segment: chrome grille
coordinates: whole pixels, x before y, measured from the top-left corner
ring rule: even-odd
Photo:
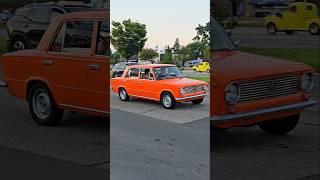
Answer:
[[[289,95],[299,92],[301,83],[300,76],[299,74],[294,74],[296,75],[292,75],[274,78],[267,79],[263,79],[249,82],[244,82],[239,84],[240,92],[240,97],[239,102],[245,102],[258,100],[263,99]]]
[[[204,91],[204,86],[203,85],[199,85],[197,86],[193,86],[184,88],[185,93],[188,94],[193,93],[200,92]]]

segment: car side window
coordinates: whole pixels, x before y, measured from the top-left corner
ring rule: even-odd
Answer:
[[[91,42],[94,24],[94,22],[92,21],[70,21],[66,24],[63,48],[63,52],[81,54],[90,54],[91,48]]]
[[[139,76],[139,68],[131,68],[129,72],[129,78],[138,78]]]
[[[314,10],[313,9],[313,7],[309,5],[305,7],[307,8],[306,9],[310,11]]]
[[[49,51],[56,52],[60,52],[62,51],[64,38],[66,24],[63,24],[60,29],[52,45],[51,46]]]
[[[110,56],[110,33],[109,22],[105,21],[101,22],[99,22],[99,28],[97,40],[96,51],[96,55]]]
[[[59,15],[60,15],[65,13],[61,10],[56,8],[52,8],[51,17],[50,16],[51,21],[54,20],[55,17]]]
[[[29,17],[32,21],[42,23],[49,23],[51,19],[50,18],[51,14],[49,8],[39,7],[41,8],[34,8],[32,9],[30,15],[29,13]]]
[[[290,12],[295,13],[296,13],[297,7],[295,6],[291,6],[289,10]]]
[[[144,79],[151,80],[151,77],[150,79],[152,72],[151,74],[151,70],[148,68],[144,69],[141,69],[140,75],[140,79]]]

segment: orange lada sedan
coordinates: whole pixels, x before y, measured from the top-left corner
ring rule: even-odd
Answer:
[[[122,77],[113,78],[111,81],[111,85],[112,91],[119,94],[120,100],[125,101],[129,100],[130,96],[152,100],[156,101],[160,101],[163,107],[167,109],[173,109],[178,102],[191,102],[194,104],[198,104],[202,103],[205,96],[208,95],[208,83],[202,81],[189,79],[184,77],[182,73],[175,65],[161,64],[151,64],[147,65],[136,65],[128,67],[123,74]]]
[[[40,43],[36,49],[16,52],[1,56],[1,65],[3,73],[3,79],[0,84],[2,87],[6,87],[11,95],[28,101],[31,114],[34,120],[41,125],[57,125],[62,118],[64,110],[68,110],[86,113],[101,116],[109,116],[109,68],[109,13],[105,10],[97,11],[65,14],[60,16],[53,20],[48,30],[43,37]]]
[[[234,127],[258,125],[263,130],[268,133],[277,134],[286,134],[295,128],[299,120],[301,112],[306,108],[317,103],[311,99],[311,93],[314,83],[314,70],[307,65],[301,63],[282,60],[245,53],[239,51],[235,44],[215,19],[211,17],[212,42],[211,47],[212,64],[211,81],[211,124],[213,130],[220,130]]]

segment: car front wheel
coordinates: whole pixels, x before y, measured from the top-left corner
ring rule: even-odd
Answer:
[[[124,88],[120,88],[118,92],[120,100],[124,101],[128,101],[130,98],[130,97],[127,93],[127,92]]]
[[[161,100],[160,100],[163,107],[167,109],[174,109],[174,108],[176,104],[175,100],[171,93],[167,92],[163,93],[161,96]]]
[[[313,35],[318,35],[320,32],[320,28],[318,24],[314,23],[312,23],[309,28],[309,32]]]
[[[273,23],[269,23],[267,26],[267,30],[269,34],[273,34],[272,35],[277,33],[277,29],[275,24]]]
[[[49,126],[53,126],[58,124],[62,119],[64,111],[57,106],[49,90],[45,85],[41,84],[35,84],[30,88],[29,93],[29,108],[34,121],[40,125]]]
[[[197,99],[190,101],[194,104],[201,104],[202,103],[204,99],[202,98],[201,99]]]
[[[265,132],[269,134],[276,134],[281,135],[286,134],[293,130],[296,126],[298,123],[300,118],[300,114],[292,116],[282,118],[280,119],[264,122],[260,124],[259,125],[260,128]]]

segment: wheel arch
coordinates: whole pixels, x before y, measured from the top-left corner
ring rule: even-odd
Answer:
[[[53,93],[52,94],[52,89],[49,83],[47,83],[49,82],[45,80],[40,78],[31,78],[33,79],[29,79],[26,84],[25,93],[26,93],[25,96],[26,100],[29,101],[29,95],[31,87],[35,85],[36,84],[40,84],[44,85],[49,89],[50,93],[55,100]]]

